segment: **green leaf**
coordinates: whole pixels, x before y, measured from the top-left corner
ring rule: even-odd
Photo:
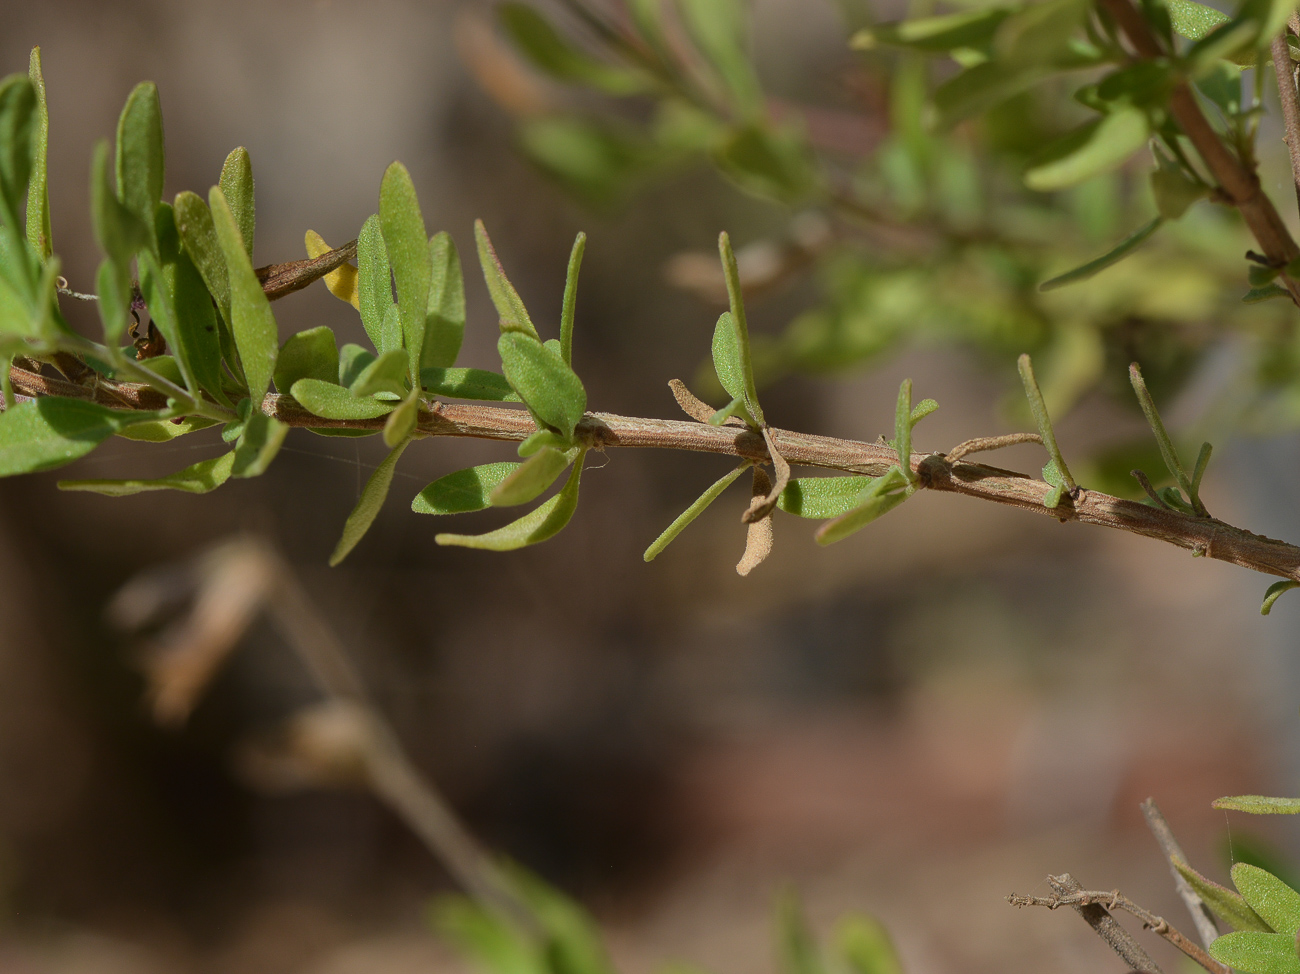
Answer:
[[[1025,185],[1032,190],[1044,192],[1066,188],[1118,167],[1135,151],[1145,145],[1151,131],[1146,114],[1135,108],[1123,107],[1100,119],[1085,125],[1047,147],[1042,154],[1041,161],[1026,172],[1024,179]]]
[[[709,425],[719,426],[725,424],[727,420],[733,416],[740,418],[746,425],[752,428],[757,425],[751,416],[740,398],[734,398],[726,405],[711,415],[708,420]]]
[[[719,234],[719,251],[728,293],[731,319],[743,386],[741,396],[750,416],[760,426],[765,425],[765,418],[758,400],[754,377],[749,336],[738,267],[728,234],[724,231]]]
[[[566,365],[572,366],[572,341],[576,304],[576,295],[579,273],[585,249],[586,234],[580,231],[576,236],[571,252],[566,275],[566,281],[562,304],[560,331],[561,356]]]
[[[354,397],[349,391],[337,385],[314,379],[300,379],[291,386],[291,396],[313,415],[332,420],[353,420],[377,418],[393,411],[398,406],[396,402]]]
[[[735,127],[713,148],[712,159],[722,173],[744,190],[759,197],[794,204],[806,199],[817,187],[816,163],[805,140],[792,129],[775,129],[770,126],[753,123]]]
[[[106,342],[110,346],[119,346],[126,331],[132,295],[130,278],[125,267],[107,258],[100,263],[96,277],[97,310],[102,321]]]
[[[820,545],[828,545],[844,539],[894,508],[910,497],[914,490],[901,470],[895,465],[883,476],[872,480],[863,490],[856,507],[837,518],[822,525],[815,534],[815,540]]]
[[[539,422],[556,430],[571,441],[577,424],[586,410],[586,392],[579,378],[557,353],[547,348],[528,334],[517,331],[506,331],[498,339],[498,349],[502,362],[504,375]]]
[[[180,419],[162,420],[134,424],[114,434],[126,439],[144,442],[166,443],[189,433],[208,428],[218,424],[216,420],[195,416],[188,416]]]
[[[1175,861],[1174,865],[1214,914],[1236,930],[1253,930],[1271,932],[1271,928],[1250,907],[1241,895],[1208,879],[1184,862]]]
[[[956,49],[985,49],[991,43],[998,27],[1012,11],[1002,7],[989,8],[877,25],[859,30],[851,39],[850,46],[857,50],[869,50],[879,46],[897,47],[933,53],[947,52]]]
[[[1278,933],[1267,933],[1252,931],[1231,932],[1220,937],[1211,944],[1209,952],[1214,958],[1234,969],[1249,974],[1300,974],[1300,964],[1294,936]]]
[[[454,398],[487,401],[501,401],[518,402],[522,401],[503,375],[489,371],[466,368],[426,368],[421,371],[421,387],[432,394]]]
[[[488,290],[499,317],[500,328],[503,332],[511,331],[523,332],[540,342],[540,338],[519,295],[508,279],[481,220],[475,220],[475,237],[480,263]]]
[[[1261,615],[1269,615],[1273,605],[1284,592],[1300,586],[1300,582],[1292,580],[1281,580],[1268,587],[1261,609]]]
[[[577,506],[580,479],[586,452],[584,448],[580,453],[563,488],[532,511],[515,521],[497,530],[480,535],[439,534],[434,540],[440,545],[449,545],[497,551],[507,551],[542,542],[552,537],[566,526]]]
[[[463,896],[443,896],[436,900],[431,911],[431,922],[437,933],[476,963],[485,974],[547,974],[550,969],[532,942],[525,938],[509,921]]]
[[[901,381],[896,404],[895,436],[894,441],[898,458],[898,468],[909,483],[915,483],[917,476],[910,466],[911,451],[912,411],[911,403],[912,391],[911,378]]]
[[[498,12],[502,25],[516,47],[540,70],[561,81],[586,85],[611,95],[622,96],[638,93],[646,88],[646,81],[637,73],[603,63],[571,44],[534,8],[522,3],[510,2],[499,6]]]
[[[228,325],[231,320],[231,304],[229,275],[211,212],[202,199],[192,192],[182,192],[175,197],[173,205],[175,222],[184,249],[199,272],[207,289],[215,301],[222,318]]]
[[[170,204],[160,203],[156,210],[156,226],[163,276],[174,316],[172,326],[174,334],[167,336],[173,350],[185,364],[200,388],[210,394],[218,403],[229,404],[228,398],[223,390],[222,357],[219,326],[213,302],[196,267],[182,247],[175,221],[174,210]]]
[[[1275,298],[1290,298],[1290,293],[1286,288],[1273,284],[1263,287],[1250,289],[1242,298],[1242,303],[1253,304]]]
[[[249,262],[253,260],[255,229],[255,187],[249,153],[245,147],[240,146],[230,152],[224,161],[219,179],[219,187],[229,207]]]
[[[1134,252],[1164,224],[1164,217],[1158,216],[1135,231],[1106,253],[1065,273],[1052,278],[1039,285],[1039,290],[1045,292],[1070,284],[1089,279],[1101,271],[1117,263]]]
[[[799,517],[823,519],[838,517],[854,507],[863,489],[869,485],[870,479],[863,476],[839,476],[791,479],[778,498],[778,508]]]
[[[835,938],[840,953],[852,974],[903,974],[903,968],[892,941],[883,924],[873,918],[856,916],[847,918],[839,924]]]
[[[1242,795],[1216,799],[1212,804],[1213,808],[1238,811],[1254,814],[1300,814],[1300,798],[1282,798],[1253,795]]]
[[[1189,0],[1165,0],[1165,5],[1169,13],[1174,31],[1181,36],[1193,41],[1202,39],[1215,29],[1230,21],[1228,15],[1212,7]]]
[[[383,428],[383,440],[392,449],[412,434],[418,422],[421,401],[417,393],[413,392],[398,405],[388,417]]]
[[[339,373],[339,355],[334,334],[328,326],[319,326],[292,335],[280,348],[274,373],[275,386],[280,393],[287,393],[299,379],[313,379],[333,384]]]
[[[250,412],[246,419],[234,453],[232,476],[244,478],[259,476],[266,470],[277,454],[288,432],[288,426],[254,408]]]
[[[254,272],[233,214],[219,187],[213,187],[209,195],[209,204],[219,243],[226,260],[231,294],[231,327],[252,400],[259,405],[270,386],[279,345],[276,323],[267,298]]]
[[[736,334],[736,329],[730,312],[723,312],[716,323],[712,344],[712,356],[715,372],[722,387],[734,400],[743,401],[744,389],[744,380]]]
[[[45,83],[43,77],[39,47],[33,47],[29,60],[29,78],[36,96],[33,142],[32,168],[28,190],[26,212],[26,231],[28,239],[42,260],[49,258],[53,252],[48,192],[48,169],[47,165],[49,120]]]
[[[1080,31],[1089,6],[1080,0],[1046,0],[1046,2],[1031,4],[1007,17],[998,27],[993,46],[999,61],[1022,66],[1054,63],[1065,53],[1071,40]]]
[[[375,361],[378,356],[363,347],[352,343],[347,343],[339,350],[339,360],[338,383],[346,388],[350,387],[371,363]]]
[[[393,162],[386,171],[381,184],[379,215],[385,246],[397,287],[398,306],[404,343],[407,350],[412,384],[419,379],[428,310],[432,270],[430,246],[415,190],[409,173],[401,163]]]
[[[1008,65],[998,61],[991,61],[971,67],[941,84],[934,92],[934,103],[939,114],[941,127],[949,128],[966,119],[982,113],[1041,82],[1049,73],[1046,68],[1039,66]]]
[[[377,352],[382,353],[391,350],[384,341],[384,321],[393,303],[391,270],[378,214],[368,218],[363,225],[358,238],[358,296],[362,321],[366,332]]]
[[[108,171],[108,145],[102,140],[95,145],[92,160],[91,204],[92,224],[97,241],[107,256],[122,268],[126,268],[137,251],[147,245],[152,235],[152,213],[150,219],[150,228],[146,228],[138,216],[119,201],[109,182]]]
[[[1262,868],[1239,861],[1232,868],[1231,873],[1234,884],[1249,906],[1276,932],[1287,935],[1291,939],[1293,958],[1300,966],[1300,958],[1295,955],[1295,937],[1300,925],[1300,895],[1280,879]],[[1294,809],[1283,813],[1294,813]]]
[[[809,927],[801,905],[793,891],[787,890],[778,898],[776,925],[777,929],[778,967],[780,974],[827,974],[817,943]]]
[[[728,91],[735,106],[741,115],[754,116],[762,111],[762,91],[747,49],[745,11],[739,0],[676,0],[682,20],[696,47],[713,68]]]
[[[670,524],[646,550],[643,556],[644,561],[649,562],[656,557],[733,482],[752,465],[743,463],[726,474],[712,485]]]
[[[493,489],[489,497],[490,504],[495,507],[515,506],[529,502],[542,494],[563,472],[576,455],[577,450],[562,451],[549,447],[545,447],[534,454]]]
[[[99,479],[58,481],[59,490],[92,492],[108,496],[118,497],[159,490],[175,490],[195,494],[207,493],[222,485],[231,475],[235,457],[234,451],[218,457],[198,462],[175,473],[156,479],[127,479],[121,480]]]
[[[118,199],[141,222],[152,241],[154,228],[154,211],[161,198],[164,182],[165,159],[162,118],[158,90],[154,82],[140,82],[130,93],[120,116],[117,130],[115,164]]]
[[[105,439],[132,424],[156,419],[157,413],[115,411],[85,400],[60,397],[42,397],[35,400],[20,402],[0,413],[0,477],[33,472],[61,466],[90,452]]]
[[[329,560],[330,567],[338,565],[365,535],[382,507],[390,488],[397,462],[411,441],[403,438],[391,451],[369,477],[354,508],[346,520],[341,537]]]
[[[407,370],[407,356],[400,348],[388,351],[369,363],[356,378],[348,389],[357,398],[371,396],[379,392],[390,393],[402,398],[406,397],[408,392],[405,382]]]
[[[153,249],[145,249],[140,252],[138,258],[141,291],[148,307],[151,319],[165,339],[179,369],[183,385],[192,393],[198,393],[198,388],[189,367],[188,356],[191,349],[180,341],[176,313],[171,289]]]
[[[586,911],[553,887],[516,864],[507,861],[501,864],[498,875],[507,883],[510,890],[525,906],[541,927],[545,966],[554,974],[616,974],[604,949],[599,928]]]
[[[30,79],[22,75],[11,75],[0,81],[0,219],[5,227],[12,232],[12,242],[17,245],[21,238],[18,232],[23,225],[18,215],[28,192],[33,163],[32,138],[37,112],[37,94]]]
[[[531,457],[545,448],[557,449],[563,452],[569,450],[569,443],[567,439],[549,429],[541,429],[527,436],[520,444],[518,448],[518,455],[525,458]]]
[[[428,243],[432,272],[425,325],[424,345],[420,361],[421,375],[425,369],[450,369],[454,364],[462,346],[465,324],[465,296],[462,270],[457,250],[450,236],[444,231],[433,236]]]
[[[412,500],[411,511],[427,514],[445,515],[483,510],[491,506],[489,498],[492,491],[523,464],[513,462],[501,462],[464,469],[447,475],[431,483]]]

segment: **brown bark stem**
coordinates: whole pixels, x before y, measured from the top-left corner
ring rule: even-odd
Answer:
[[[1298,95],[1286,34],[1273,39],[1271,46],[1276,84],[1278,88],[1285,134],[1284,139],[1288,149],[1297,201],[1297,206],[1300,211],[1300,99]]]

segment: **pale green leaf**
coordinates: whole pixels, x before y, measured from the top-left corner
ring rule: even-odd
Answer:
[[[229,401],[223,389],[222,356],[220,330],[215,308],[201,276],[188,254],[182,247],[175,221],[174,207],[161,202],[156,209],[156,226],[164,281],[170,296],[170,306],[174,314],[173,335],[167,337],[201,389],[208,393],[218,402],[229,405]]]
[[[539,422],[553,428],[570,440],[586,409],[586,393],[580,379],[555,351],[547,348],[530,335],[519,331],[506,331],[499,337],[498,346],[505,376]]]
[[[158,90],[154,82],[140,82],[131,92],[120,116],[117,131],[115,165],[118,200],[137,217],[152,241],[154,226],[154,210],[161,199],[165,168],[163,126]]]
[[[519,295],[508,279],[481,220],[475,220],[476,245],[481,266],[489,293],[498,314],[502,331],[520,331],[540,342],[540,338]]]
[[[218,457],[198,462],[175,473],[156,479],[130,479],[118,480],[100,479],[59,481],[57,487],[62,490],[91,492],[116,497],[158,490],[174,490],[196,494],[207,493],[222,485],[231,475],[235,457],[234,451]]]
[[[1121,107],[1100,119],[1084,126],[1044,150],[1045,160],[1027,171],[1024,178],[1025,185],[1033,190],[1045,192],[1072,186],[1119,166],[1133,153],[1145,145],[1150,134],[1149,122],[1145,113],[1133,107]]]
[[[290,427],[254,408],[248,416],[234,452],[232,476],[246,478],[260,476],[269,466],[277,454]]]
[[[563,297],[560,330],[561,355],[566,365],[572,365],[572,341],[576,304],[576,296],[579,273],[586,243],[586,233],[578,232],[572,248],[566,275],[566,283]]]
[[[798,898],[792,890],[787,889],[778,899],[776,914],[778,967],[781,974],[827,974],[827,970]]]
[[[210,210],[201,198],[192,192],[183,192],[176,195],[173,205],[176,226],[184,249],[196,267],[215,302],[223,320],[229,325],[231,318],[230,285],[226,264]]]
[[[384,353],[367,365],[349,387],[351,394],[357,397],[367,397],[383,391],[405,399],[408,391],[405,382],[408,361],[404,351],[397,347]]]
[[[895,465],[885,475],[871,481],[861,494],[857,506],[844,514],[822,525],[815,534],[815,541],[821,545],[828,545],[839,541],[860,530],[909,498],[914,490],[901,470]]]
[[[219,186],[229,206],[249,261],[253,260],[255,230],[255,187],[249,153],[245,147],[239,146],[230,152],[224,161],[219,179]]]
[[[402,454],[411,441],[405,438],[396,445],[369,477],[354,508],[347,518],[341,537],[329,560],[330,566],[336,566],[346,557],[366,533],[381,509],[389,491],[396,465]]]
[[[712,357],[716,375],[724,390],[735,400],[743,401],[744,389],[744,380],[734,323],[730,312],[723,312],[716,323],[712,344]]]
[[[483,510],[490,506],[490,494],[497,486],[522,465],[514,462],[501,462],[464,469],[447,475],[431,483],[413,499],[411,509],[418,513],[445,515]]]
[[[33,47],[29,60],[29,79],[32,83],[36,98],[32,139],[33,143],[32,168],[28,190],[26,212],[26,236],[39,256],[46,259],[53,253],[48,191],[48,143],[49,119],[45,84],[42,71],[40,47]]]
[[[507,551],[542,542],[552,537],[566,526],[577,506],[580,479],[586,451],[584,449],[579,455],[563,488],[532,511],[515,521],[497,530],[480,535],[438,534],[434,540],[440,545],[449,545],[497,551]]]
[[[1231,874],[1233,882],[1249,906],[1275,931],[1289,936],[1294,946],[1297,931],[1300,927],[1300,895],[1279,878],[1265,870],[1251,864],[1238,862],[1232,867]]]
[[[1175,861],[1174,865],[1213,913],[1235,930],[1253,930],[1271,932],[1271,928],[1250,907],[1239,893],[1212,881],[1202,875],[1184,862]]]
[[[421,370],[421,383],[423,388],[432,394],[455,398],[475,400],[521,402],[520,398],[503,375],[489,371],[466,368],[426,368]]]
[[[60,466],[87,454],[108,437],[132,424],[157,419],[157,413],[116,411],[85,400],[60,397],[42,397],[35,400],[20,402],[0,413],[0,477],[34,472]]]
[[[649,562],[656,557],[733,482],[751,465],[744,463],[730,471],[712,485],[670,524],[660,536],[648,547],[643,556],[644,561]]]
[[[423,351],[420,362],[422,376],[425,369],[449,369],[454,365],[463,341],[466,314],[464,285],[460,260],[454,242],[445,231],[434,235],[428,243],[432,274],[428,300]]]
[[[1277,581],[1268,587],[1261,608],[1261,615],[1269,615],[1274,604],[1282,594],[1289,590],[1300,586],[1300,582],[1290,579]]]
[[[383,438],[386,445],[393,448],[410,436],[418,424],[420,401],[418,394],[411,394],[398,405],[386,420],[383,431]]]
[[[11,75],[0,81],[0,223],[10,232],[12,244],[17,245],[22,238],[21,208],[27,196],[32,169],[33,155],[31,142],[36,121],[37,105],[37,94],[30,79],[22,75]]]
[[[835,939],[840,953],[852,974],[904,974],[902,965],[888,931],[878,920],[869,917],[851,916],[840,922]]]
[[[529,458],[492,490],[488,500],[493,507],[515,506],[529,502],[542,494],[563,472],[576,455],[577,449],[565,452],[549,447],[544,447]]]
[[[1163,225],[1164,217],[1157,216],[1124,239],[1108,252],[1080,266],[1046,281],[1039,285],[1039,290],[1045,292],[1070,284],[1089,279],[1133,253]]]
[[[385,245],[379,216],[375,214],[368,218],[363,225],[358,238],[358,296],[362,321],[366,332],[377,352],[382,353],[391,349],[385,345],[384,323],[389,310],[393,305],[391,269]]]
[[[1229,21],[1228,15],[1212,7],[1189,0],[1165,0],[1165,5],[1168,10],[1174,31],[1181,36],[1193,41],[1202,39],[1215,29]]]
[[[1214,808],[1239,811],[1253,814],[1300,814],[1300,798],[1284,798],[1255,795],[1242,795],[1216,799],[1213,803]]]
[[[320,326],[291,335],[280,348],[273,377],[277,391],[287,394],[299,379],[315,379],[332,384],[337,380],[339,369],[339,356],[333,331],[327,326]]]
[[[1300,959],[1297,955],[1295,937],[1291,935],[1250,931],[1239,931],[1222,935],[1211,944],[1209,952],[1215,959],[1244,974],[1300,974]]]
[[[851,37],[850,46],[857,50],[869,50],[879,46],[899,47],[934,53],[946,52],[961,48],[978,49],[987,47],[992,41],[998,27],[1011,11],[1003,7],[992,7],[935,16],[918,18],[894,23],[884,23],[861,29]]]
[[[349,420],[370,419],[385,415],[396,409],[397,403],[370,398],[357,398],[341,386],[315,379],[300,379],[291,386],[291,396],[313,415],[332,420]]]
[[[835,476],[791,479],[778,498],[778,508],[799,517],[824,519],[837,517],[849,511],[856,505],[859,495],[870,483],[870,478],[862,476]]]
[[[414,383],[418,378],[422,359],[432,271],[430,246],[414,186],[408,171],[401,163],[393,162],[386,171],[381,184],[379,214],[384,243],[395,281],[403,340],[409,358],[409,373]]]

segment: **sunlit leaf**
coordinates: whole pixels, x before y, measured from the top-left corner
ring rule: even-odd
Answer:
[[[247,417],[236,447],[231,476],[249,478],[261,475],[269,466],[277,454],[288,432],[288,426],[254,408]]]
[[[445,515],[483,510],[490,506],[489,498],[492,491],[513,472],[520,468],[523,464],[512,462],[500,462],[460,470],[439,479],[430,484],[413,499],[411,509],[418,513]]]
[[[566,281],[562,304],[560,348],[561,356],[566,365],[572,366],[572,340],[576,306],[576,296],[579,274],[586,243],[586,234],[580,231],[575,239],[571,252],[566,274]]]
[[[1253,795],[1242,795],[1216,799],[1213,803],[1214,808],[1239,811],[1253,814],[1300,814],[1300,798],[1284,798]]]
[[[291,386],[291,396],[311,413],[322,418],[334,420],[355,420],[376,418],[390,413],[398,404],[393,401],[383,401],[372,398],[356,398],[346,389],[328,382],[314,379],[300,379]]]
[[[422,382],[424,369],[450,369],[454,364],[462,346],[465,324],[465,294],[461,265],[457,250],[449,234],[444,231],[433,236],[428,243],[432,274],[428,296],[424,342],[420,363]]]
[[[1249,905],[1239,893],[1212,881],[1202,875],[1185,863],[1176,861],[1174,865],[1213,913],[1235,930],[1253,930],[1271,932],[1271,928]]]
[[[270,386],[279,344],[276,323],[267,298],[254,272],[233,214],[220,189],[214,186],[209,195],[209,205],[218,240],[226,260],[231,294],[231,327],[251,396],[255,403],[260,403]]]
[[[140,82],[131,92],[119,118],[116,143],[116,175],[118,200],[137,217],[152,241],[154,226],[154,211],[161,198],[163,188],[165,163],[162,118],[158,91],[154,82]]]
[[[945,52],[960,48],[981,49],[990,44],[998,27],[1011,11],[1006,8],[992,7],[930,17],[917,18],[900,22],[879,24],[859,30],[851,39],[850,46],[858,50],[869,50],[879,46],[899,47],[935,53]]]
[[[1261,609],[1261,615],[1269,615],[1274,604],[1283,593],[1289,590],[1300,586],[1300,582],[1293,580],[1281,580],[1270,585],[1266,592]]]
[[[887,474],[871,481],[863,491],[853,509],[821,526],[815,534],[815,541],[821,545],[828,545],[844,539],[894,508],[910,497],[913,490],[906,477],[898,467],[891,467]]]
[[[412,434],[416,427],[419,416],[420,400],[417,394],[411,394],[400,403],[388,416],[383,429],[383,438],[386,445],[393,449]]]
[[[409,173],[401,163],[393,162],[386,171],[381,184],[379,217],[386,250],[396,284],[402,334],[409,361],[409,373],[413,382],[418,379],[424,342],[432,269],[430,247],[416,193]]]
[[[1201,39],[1230,19],[1228,15],[1212,7],[1189,0],[1165,0],[1165,5],[1168,10],[1174,31],[1183,37],[1193,41]]]
[[[235,457],[234,451],[221,456],[199,462],[167,476],[154,479],[125,479],[121,480],[101,479],[59,481],[57,487],[62,490],[95,492],[102,495],[118,497],[159,490],[175,490],[195,494],[207,493],[222,485],[231,475]]]
[[[546,447],[533,454],[521,465],[493,489],[489,497],[490,504],[495,507],[515,506],[529,502],[542,494],[559,477],[577,455],[577,449],[565,452],[550,447]]]
[[[230,152],[224,161],[219,180],[219,186],[229,206],[249,261],[253,260],[255,229],[255,189],[250,157],[246,147],[240,146]]]
[[[299,379],[313,379],[333,384],[338,377],[339,365],[339,356],[333,331],[327,326],[319,326],[292,335],[280,348],[274,373],[275,386],[280,393],[287,393]]]
[[[388,392],[404,399],[407,394],[405,380],[407,369],[407,358],[405,352],[399,348],[384,353],[367,365],[350,386],[351,394],[358,397],[367,397],[379,392]]]
[[[35,93],[35,117],[31,136],[33,145],[32,166],[26,205],[26,234],[33,247],[42,258],[47,258],[53,253],[48,191],[48,143],[49,119],[45,84],[42,71],[40,47],[33,47],[29,60],[29,77]]]
[[[423,388],[432,394],[455,398],[475,400],[521,402],[520,398],[502,374],[482,370],[466,368],[426,368],[421,370],[421,383]]]
[[[552,537],[566,526],[577,506],[580,479],[586,451],[584,449],[579,455],[563,488],[559,492],[519,519],[497,530],[480,535],[438,534],[434,540],[440,545],[449,545],[497,551],[507,551],[542,542]]]
[[[505,377],[539,421],[553,428],[570,440],[586,409],[586,393],[580,379],[558,354],[524,332],[507,330],[499,337],[498,346]]]
[[[1275,931],[1290,936],[1294,947],[1296,933],[1300,926],[1300,894],[1270,872],[1248,863],[1238,862],[1231,868],[1232,881],[1249,906]],[[1295,957],[1292,953],[1300,971],[1300,957]]]
[[[792,479],[778,498],[778,508],[799,517],[823,519],[838,517],[854,507],[860,494],[870,482],[870,478],[862,476],[839,476]]]
[[[51,396],[18,403],[0,413],[0,477],[33,472],[60,466],[89,453],[103,440],[132,424],[156,419],[157,413],[138,411],[115,411],[85,400]]]
[[[1248,931],[1227,933],[1215,940],[1208,949],[1211,956],[1233,969],[1249,974],[1300,974],[1300,957],[1298,957],[1294,935]]]
[[[1086,125],[1044,149],[1039,162],[1025,173],[1024,182],[1031,189],[1044,192],[1072,186],[1119,166],[1134,152],[1145,145],[1150,133],[1149,123],[1145,113],[1135,108],[1119,108],[1110,114]]]
[[[730,312],[723,312],[716,323],[712,344],[712,355],[715,372],[719,382],[727,393],[735,400],[742,400],[744,393],[744,379],[734,323]]]
[[[476,245],[483,274],[492,300],[498,314],[502,331],[520,331],[540,342],[540,338],[522,301],[507,277],[481,220],[475,220]]]
[[[341,537],[329,560],[331,567],[339,564],[365,535],[381,509],[389,491],[396,465],[411,440],[405,439],[396,445],[369,477],[354,508],[346,520]]]
[[[466,897],[444,895],[436,900],[431,910],[431,922],[437,932],[489,974],[548,974],[550,967],[532,941],[524,935],[508,920]]]
[[[359,308],[364,328],[377,352],[382,353],[392,349],[386,346],[384,335],[384,322],[389,310],[393,306],[391,269],[385,245],[379,216],[375,213],[365,221],[358,237],[358,288]]]

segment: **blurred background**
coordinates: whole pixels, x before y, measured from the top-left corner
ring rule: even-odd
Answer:
[[[1294,604],[1258,616],[1265,579],[1152,542],[944,496],[922,496],[844,544],[818,550],[809,523],[780,517],[774,555],[747,579],[737,577],[744,491],[728,494],[652,565],[640,552],[725,466],[715,457],[617,451],[589,465],[575,522],[553,542],[504,556],[434,545],[438,524],[407,511],[408,498],[444,472],[512,455],[508,445],[427,440],[407,452],[376,526],[340,568],[324,564],[382,444],[293,432],[271,472],[203,497],[152,493],[118,500],[55,491],[57,477],[157,476],[218,452],[214,430],[161,446],[114,441],[65,472],[0,481],[0,969],[9,974],[402,974],[464,967],[425,927],[426,904],[451,880],[397,819],[362,792],[259,793],[239,777],[232,754],[316,695],[271,628],[257,624],[183,728],[156,727],[145,703],[138,648],[103,621],[107,599],[136,572],[183,560],[239,531],[278,545],[349,650],[407,748],[480,836],[580,899],[603,923],[622,971],[646,974],[673,960],[722,974],[774,971],[769,918],[778,892],[797,888],[819,932],[852,909],[884,920],[911,972],[1119,971],[1119,963],[1074,915],[1014,911],[1004,895],[1047,891],[1044,875],[1069,870],[1090,888],[1117,888],[1180,926],[1186,921],[1136,805],[1154,795],[1196,866],[1223,882],[1232,856],[1300,851],[1295,827],[1211,811],[1220,794],[1295,793],[1300,772]],[[534,318],[554,332],[572,235],[590,234],[578,302],[575,361],[595,410],[672,418],[669,378],[695,379],[718,312],[680,254],[711,251],[722,228],[738,242],[821,239],[805,209],[762,202],[689,159],[615,199],[579,194],[520,153],[520,125],[561,99],[583,111],[598,97],[561,91],[513,57],[485,4],[338,0],[0,3],[4,72],[24,70],[30,46],[41,44],[51,112],[50,172],[54,243],[72,288],[90,291],[98,258],[88,226],[88,160],[137,80],[158,82],[166,121],[167,193],[208,189],[231,147],[248,146],[258,185],[257,265],[301,257],[308,227],[339,245],[375,210],[381,172],[396,157],[411,169],[430,231],[444,229],[472,256],[472,220],[482,216]],[[1044,350],[1066,456],[1095,457],[1143,432],[1141,415],[1106,390],[1124,387],[1125,340],[1147,351],[1175,424],[1191,425],[1280,325],[1271,307],[1226,328],[1219,296],[1200,297],[1207,274],[1176,258],[1192,246],[1230,281],[1229,313],[1240,316],[1245,238],[1227,218],[1208,213],[1131,273],[1165,285],[1166,306],[1103,322],[1111,298],[1084,285],[1057,304],[990,318],[979,342],[952,340],[943,308],[926,311],[822,375],[777,339],[807,309],[825,307],[839,277],[795,271],[751,306],[751,329],[770,338],[765,411],[778,426],[866,440],[888,430],[901,377],[942,407],[916,431],[919,450],[1027,426],[1008,401],[1018,351]],[[775,99],[825,104],[844,151],[870,156],[890,129],[888,93],[847,49],[844,11],[828,0],[759,0],[753,10],[757,65]],[[1300,519],[1289,500],[1300,457],[1286,420],[1220,428],[1204,495],[1216,516],[1266,534],[1300,541]],[[1151,204],[1118,183],[1065,199],[1061,210],[1117,239]],[[364,337],[355,314],[318,285],[275,305],[282,336],[324,322],[349,342]],[[888,235],[870,244],[916,278],[910,286],[959,308],[984,300],[965,277],[916,274],[928,261]],[[495,316],[470,256],[466,271],[470,320],[461,364],[494,369]],[[1267,186],[1290,209],[1279,139],[1265,131]],[[1099,339],[1064,345],[1054,328],[1087,305]],[[1015,448],[992,462],[1034,472],[1043,462],[1035,448]],[[93,309],[71,306],[73,323],[93,329]],[[494,524],[490,512],[462,518],[472,531]],[[1172,969],[1178,960],[1158,941],[1150,950]]]

